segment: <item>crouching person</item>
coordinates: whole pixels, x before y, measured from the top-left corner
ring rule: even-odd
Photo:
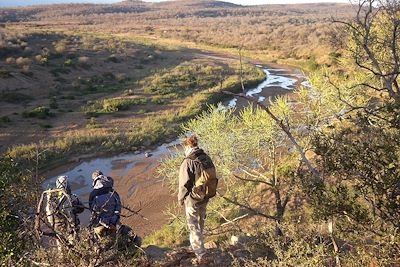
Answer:
[[[106,249],[110,245],[115,244],[118,250],[125,250],[131,247],[139,247],[141,244],[141,238],[128,226],[120,223],[120,217],[122,206],[120,198],[117,192],[113,188],[113,179],[110,177],[105,175],[100,171],[96,171],[92,174],[93,184],[93,190],[89,197],[89,205],[92,212],[91,220],[90,224],[92,228],[97,240],[106,245]]]
[[[206,251],[204,247],[204,238],[203,234],[207,203],[211,197],[215,196],[218,180],[216,176],[216,172],[215,167],[211,159],[203,150],[198,147],[198,141],[196,136],[191,136],[185,140],[183,144],[186,156],[181,165],[179,175],[179,179],[178,200],[180,204],[185,206],[185,210],[188,226],[190,233],[190,244],[196,257],[192,262],[194,265],[203,264],[207,261],[206,256]]]
[[[93,186],[93,190],[90,194],[89,199],[89,206],[92,212],[91,217],[90,225],[98,239],[108,236],[115,236],[117,229],[117,227],[120,223],[120,215],[122,206],[119,195],[113,188],[113,178],[106,176],[100,171],[96,171],[92,174]]]

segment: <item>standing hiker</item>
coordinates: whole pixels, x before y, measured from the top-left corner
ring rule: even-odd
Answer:
[[[211,197],[215,196],[218,180],[216,176],[216,172],[215,167],[211,159],[203,150],[198,147],[198,141],[196,136],[191,136],[186,139],[183,144],[185,151],[185,158],[180,166],[179,179],[178,200],[180,204],[185,206],[185,210],[188,226],[190,233],[190,241],[193,251],[197,257],[193,260],[193,264],[201,264],[205,259],[206,251],[204,247],[204,239],[203,234],[204,226],[204,222],[206,215],[206,207],[208,202]]]

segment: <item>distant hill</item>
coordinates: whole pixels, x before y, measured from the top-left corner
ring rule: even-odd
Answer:
[[[183,0],[154,3],[138,1],[125,1],[112,4],[63,4],[0,9],[0,23],[17,23],[24,22],[24,26],[59,31],[84,31],[147,36],[185,41],[225,48],[234,48],[243,45],[246,50],[261,50],[271,58],[277,59],[281,58],[305,59],[316,60],[316,64],[329,62],[333,59],[329,54],[332,50],[326,44],[331,26],[333,16],[340,20],[346,20],[354,15],[354,9],[348,4],[328,3],[246,6],[237,5],[223,1],[203,0]]]
[[[242,7],[241,5],[237,5],[232,3],[222,1],[206,0],[179,0],[177,1],[169,1],[154,3],[155,6],[170,8],[173,7],[186,7],[205,8],[231,8]]]

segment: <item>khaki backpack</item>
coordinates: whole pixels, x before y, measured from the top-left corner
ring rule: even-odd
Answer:
[[[215,196],[218,183],[218,179],[216,175],[216,170],[214,165],[210,157],[201,150],[200,150],[187,158],[191,159],[197,163],[198,163],[199,169],[199,174],[192,189],[191,196],[195,199],[202,200],[211,198]]]

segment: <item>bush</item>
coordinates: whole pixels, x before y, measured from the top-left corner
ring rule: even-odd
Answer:
[[[91,129],[100,128],[101,126],[101,125],[97,123],[97,121],[95,117],[91,117],[90,120],[90,121],[86,126],[87,129]]]
[[[27,238],[29,229],[24,223],[23,218],[28,214],[28,210],[33,202],[35,195],[32,191],[35,189],[32,186],[31,175],[26,171],[23,172],[18,164],[12,159],[8,157],[4,157],[0,159],[0,234],[0,266],[15,266],[11,262],[20,258],[22,253],[31,243],[30,238]],[[22,231],[26,234],[21,235]]]
[[[11,65],[16,64],[16,59],[12,57],[8,57],[6,60],[6,63]]]
[[[97,101],[94,102],[83,108],[85,112],[107,113],[111,113],[126,110],[135,105],[144,105],[149,101],[145,98],[112,98],[110,99],[105,99]]]
[[[17,104],[21,103],[25,103],[31,100],[33,100],[33,97],[30,96],[22,93],[16,92],[9,92],[5,91],[7,92],[1,92],[0,95],[0,101]]]
[[[40,128],[47,129],[52,128],[52,125],[44,123],[40,123],[38,124]]]
[[[222,67],[199,64],[189,62],[185,62],[172,69],[165,70],[148,78],[144,81],[144,88],[145,92],[165,95],[174,93],[187,95],[191,93],[195,90],[199,90],[212,87],[219,83],[219,79],[222,73]]]
[[[36,62],[41,65],[47,65],[48,63],[48,57],[46,56],[40,55],[36,55],[35,58]]]
[[[0,69],[0,78],[9,78],[13,76],[11,74],[10,71],[2,69]]]
[[[126,74],[122,73],[118,73],[115,75],[115,79],[119,82],[123,82],[127,80]]]
[[[73,63],[72,59],[67,59],[66,61],[65,59],[64,65],[67,66],[72,66],[73,64]]]
[[[82,66],[88,66],[89,61],[89,57],[83,56],[82,56],[78,58],[78,64]]]
[[[58,107],[58,103],[56,98],[54,97],[52,97],[49,102],[49,107],[52,109],[57,109]]]
[[[7,116],[3,116],[1,117],[0,118],[0,125],[3,125],[11,123],[11,119]]]
[[[49,108],[43,106],[39,106],[31,111],[24,111],[22,114],[23,117],[26,118],[35,118],[44,119],[50,116],[51,116],[51,114]]]
[[[55,52],[58,54],[63,54],[65,51],[67,47],[66,43],[63,41],[59,41],[61,42],[57,42],[54,46]]]
[[[116,57],[116,56],[115,54],[112,54],[104,61],[108,62],[112,62],[117,63],[121,61]]]
[[[31,62],[31,60],[29,58],[19,57],[16,60],[16,64],[21,66],[25,65],[29,65]]]

